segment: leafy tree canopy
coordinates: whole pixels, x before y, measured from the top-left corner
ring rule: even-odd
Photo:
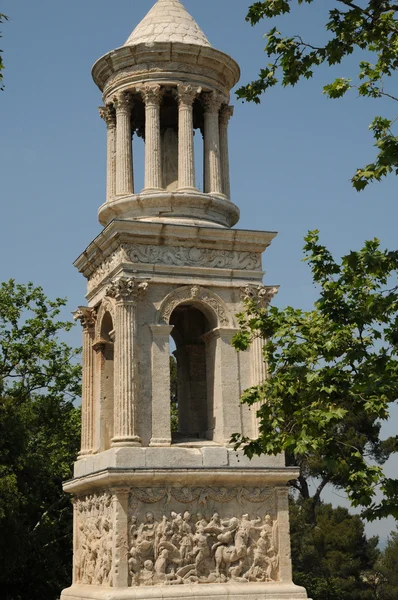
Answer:
[[[307,500],[299,499],[290,503],[290,520],[293,573],[293,579],[297,584],[305,587],[309,596],[314,600],[374,600],[375,596],[372,576],[364,577],[364,573],[374,575],[379,554],[377,547],[378,537],[367,538],[364,532],[364,525],[359,516],[350,514],[346,508],[339,507],[333,508],[330,504],[318,503],[315,512],[315,522],[312,521],[312,507]]]
[[[323,485],[329,482],[346,491],[353,505],[366,507],[365,515],[370,519],[390,515],[398,516],[398,480],[386,478],[381,465],[398,447],[398,436],[384,440],[380,439],[380,423],[389,418],[389,407],[398,399],[398,289],[390,280],[396,278],[398,266],[398,251],[381,250],[378,240],[368,241],[360,251],[351,252],[338,263],[320,242],[318,231],[307,234],[304,250],[320,295],[312,311],[307,312],[290,307],[284,309],[263,307],[254,299],[247,300],[245,312],[239,315],[240,331],[233,340],[238,351],[246,349],[254,338],[259,336],[267,340],[264,349],[264,358],[268,364],[270,377],[260,385],[245,391],[242,401],[252,405],[259,402],[260,433],[258,439],[252,440],[237,435],[233,438],[237,445],[243,446],[247,455],[286,453],[290,462],[301,467],[301,477],[294,484],[301,493],[307,475],[319,477]],[[374,502],[377,485],[384,494],[382,502]]]
[[[2,51],[0,48],[0,91],[3,90],[2,82],[3,78],[3,74],[2,72],[4,69],[4,64],[2,58]],[[1,24],[6,20],[8,20],[6,16],[6,15],[0,13],[0,24]],[[1,33],[0,35],[0,39],[2,37]]]
[[[278,31],[276,27],[272,27],[265,36],[267,41],[265,51],[271,62],[260,71],[258,79],[239,89],[237,93],[239,98],[259,103],[261,95],[280,81],[283,86],[293,86],[302,79],[310,79],[318,66],[325,64],[330,66],[339,64],[356,50],[360,50],[358,72],[355,76],[338,78],[323,88],[324,94],[333,99],[342,97],[351,89],[355,88],[360,96],[376,99],[385,98],[398,101],[397,95],[390,89],[386,88],[398,67],[398,3],[393,0],[334,0],[325,28],[328,33],[328,40],[325,45],[320,46],[315,42],[305,39],[299,34],[292,36],[285,36]],[[398,174],[398,138],[393,131],[394,120],[377,115],[370,126],[374,136],[378,153],[374,162],[358,170],[352,179],[353,186],[359,191],[363,189],[372,181],[378,181],[391,172]],[[246,20],[254,25],[264,18],[271,19],[291,12],[293,4],[312,4],[318,0],[268,0],[253,3],[250,7]]]
[[[80,411],[72,404],[80,395],[80,366],[76,364],[77,351],[60,342],[57,335],[68,330],[73,324],[56,319],[65,300],[50,301],[44,294],[43,290],[32,285],[16,285],[12,280],[0,285],[0,554],[0,586],[4,600],[26,600],[38,597],[48,600],[58,599],[60,590],[70,584],[72,537],[71,501],[62,491],[62,481],[71,477],[71,466],[77,454],[80,434]]]
[[[371,579],[376,590],[378,600],[396,600],[398,597],[398,531],[391,533],[386,546],[376,565],[376,572]]]

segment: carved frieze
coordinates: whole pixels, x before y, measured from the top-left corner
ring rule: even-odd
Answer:
[[[222,250],[204,248],[180,246],[166,246],[144,245],[135,244],[126,247],[126,252],[130,260],[137,263],[157,264],[212,268],[224,268],[244,270],[257,270],[261,269],[261,255],[257,253]]]
[[[76,546],[74,554],[75,578],[75,583],[80,584],[107,586],[112,586],[113,548],[113,528],[112,495],[107,493],[83,496],[75,500],[77,524],[77,533]]]
[[[272,489],[203,488],[169,488],[139,489],[135,488],[131,491],[129,513],[129,569],[132,586],[175,585],[187,584],[270,582],[279,580],[279,542],[278,521],[270,515],[275,514]]]

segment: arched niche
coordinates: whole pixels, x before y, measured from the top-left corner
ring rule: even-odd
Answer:
[[[179,433],[173,436],[173,442],[183,443],[192,440],[205,439],[211,442],[224,444],[226,439],[225,433],[224,396],[222,389],[220,366],[225,345],[222,338],[224,331],[233,329],[233,320],[225,304],[218,295],[205,288],[194,285],[177,288],[165,298],[158,311],[156,323],[152,328],[153,333],[159,340],[167,334],[173,338],[176,348],[179,415]],[[152,427],[157,428],[156,417],[159,413],[158,403],[163,406],[162,414],[166,412],[165,408],[168,401],[170,413],[170,395],[168,383],[164,380],[162,391],[154,390],[152,411],[155,416]],[[162,356],[159,341],[156,345],[157,353],[153,355],[152,373],[156,375],[162,371],[162,365],[169,364],[169,356]],[[156,434],[153,439],[166,439],[172,436],[165,430],[163,435]],[[169,348],[168,341],[162,348]]]
[[[110,448],[114,429],[114,317],[113,304],[109,301],[104,301],[101,306],[98,313],[96,331],[96,335],[93,347],[96,353],[96,372],[94,380],[95,386],[95,414],[97,438],[97,447],[100,452]]]

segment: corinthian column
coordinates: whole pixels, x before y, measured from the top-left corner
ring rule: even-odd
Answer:
[[[132,138],[131,117],[132,103],[131,96],[126,92],[121,92],[115,98],[114,103],[116,110],[116,195],[122,196],[134,193],[132,155]]]
[[[220,112],[220,118],[219,122],[220,132],[220,153],[221,161],[222,183],[222,191],[229,200],[231,196],[230,183],[229,156],[228,133],[228,125],[230,117],[233,115],[234,110],[233,106],[223,105]]]
[[[99,108],[99,112],[102,119],[106,122],[107,128],[107,185],[106,200],[107,202],[113,199],[116,194],[116,113],[113,105],[107,105],[107,106]]]
[[[209,93],[204,95],[203,101],[204,105],[204,155],[205,177],[205,193],[212,193],[222,195],[222,179],[221,172],[220,149],[219,120],[219,112],[222,100],[216,93]]]
[[[112,440],[112,446],[138,446],[142,443],[137,432],[137,373],[136,356],[137,346],[136,337],[137,315],[137,304],[140,297],[147,288],[147,283],[138,281],[134,278],[121,278],[114,281],[108,288],[106,294],[116,299],[115,350],[115,391],[114,414],[114,436]]]
[[[178,86],[179,118],[179,122],[178,129],[179,133],[178,148],[178,190],[196,190],[195,181],[194,146],[193,135],[193,103],[196,97],[201,90],[193,88],[192,86]]]
[[[161,148],[160,125],[160,107],[162,95],[160,85],[149,85],[141,89],[145,104],[145,183],[144,192],[158,191],[162,189],[162,171]]]
[[[79,458],[83,458],[88,454],[93,453],[95,436],[94,427],[94,403],[93,386],[94,364],[94,353],[92,345],[94,339],[95,329],[96,313],[94,309],[86,307],[79,307],[74,314],[74,319],[81,322],[83,329],[83,361],[82,384],[82,411],[81,450],[79,453]]]

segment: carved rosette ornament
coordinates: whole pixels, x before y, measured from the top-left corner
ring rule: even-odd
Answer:
[[[73,313],[73,317],[75,321],[79,320],[84,330],[91,329],[95,327],[96,320],[97,316],[97,312],[95,308],[81,306]]]
[[[245,287],[241,289],[241,297],[243,301],[255,301],[259,307],[263,308],[267,307],[272,300],[279,291],[279,287],[273,287],[261,285],[252,285],[250,284]]]
[[[113,298],[118,302],[128,302],[137,303],[146,291],[148,287],[148,283],[146,281],[138,280],[133,277],[123,277],[113,281],[106,290],[106,296]]]

